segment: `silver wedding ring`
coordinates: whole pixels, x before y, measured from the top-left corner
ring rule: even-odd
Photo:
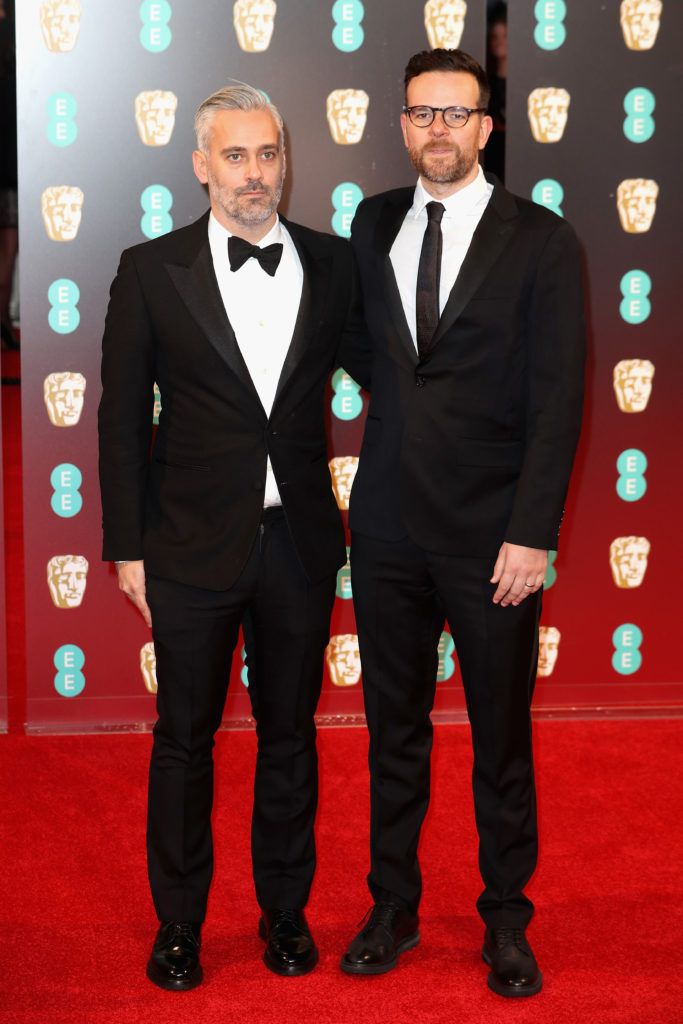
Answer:
[[[534,586],[534,584],[527,583],[525,582],[524,586],[529,588],[533,588]]]

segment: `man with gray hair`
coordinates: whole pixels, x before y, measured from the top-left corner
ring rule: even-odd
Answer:
[[[356,342],[349,328],[343,356],[340,341],[354,291],[350,246],[343,240],[306,229],[277,215],[286,168],[282,117],[257,89],[237,83],[212,94],[197,110],[194,172],[208,190],[211,209],[196,223],[125,251],[113,284],[103,340],[103,393],[99,411],[104,559],[116,561],[119,586],[151,626],[156,656],[158,713],[150,767],[147,834],[149,879],[160,926],[147,968],[148,977],[163,989],[191,989],[201,981],[200,935],[213,867],[211,824],[214,734],[221,721],[231,659],[243,625],[250,692],[258,739],[252,826],[253,869],[266,967],[281,975],[304,975],[316,965],[318,953],[303,914],[316,864],[313,825],[318,797],[314,715],[319,695],[337,571],[345,562],[344,534],[327,467],[324,398],[327,375],[339,363],[354,374]],[[153,383],[158,382],[162,406],[156,435],[152,441]]]

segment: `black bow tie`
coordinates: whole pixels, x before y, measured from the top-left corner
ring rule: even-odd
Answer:
[[[274,243],[262,248],[247,241],[237,236],[231,235],[228,240],[228,252],[231,271],[238,271],[250,257],[257,259],[262,269],[271,276],[274,277],[282,255],[283,243]]]

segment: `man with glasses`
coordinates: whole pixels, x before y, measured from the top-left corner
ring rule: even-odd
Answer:
[[[404,142],[419,177],[417,185],[368,198],[358,207],[351,237],[363,284],[366,326],[372,341],[372,395],[350,509],[352,575],[370,745],[371,799],[371,868],[368,880],[375,906],[340,963],[346,973],[377,974],[393,969],[400,954],[417,945],[421,880],[416,848],[429,798],[431,726],[440,633],[447,618],[459,658],[472,733],[474,755],[473,787],[483,891],[476,905],[485,925],[483,959],[490,965],[489,986],[502,996],[530,996],[541,990],[542,978],[524,932],[534,909],[524,890],[537,862],[537,834],[529,709],[536,673],[541,595],[549,549],[555,549],[581,417],[584,334],[579,246],[571,226],[548,210],[515,196],[480,169],[478,159],[491,130],[487,76],[477,62],[461,51],[437,49],[415,55],[405,68],[406,102],[401,120]]]

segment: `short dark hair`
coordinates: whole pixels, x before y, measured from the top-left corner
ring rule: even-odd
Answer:
[[[432,50],[424,50],[412,56],[407,65],[405,71],[404,83],[406,91],[410,81],[422,74],[429,72],[463,72],[472,75],[477,81],[479,88],[478,105],[487,109],[490,97],[490,86],[487,74],[482,66],[472,57],[464,51],[457,49],[445,49],[437,48]]]

